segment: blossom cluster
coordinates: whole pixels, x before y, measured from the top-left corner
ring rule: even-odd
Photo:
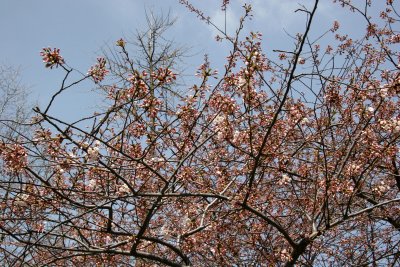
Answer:
[[[292,179],[286,174],[283,174],[281,178],[278,182],[278,185],[286,185],[290,183]]]
[[[400,34],[395,34],[391,36],[389,40],[390,43],[400,43]]]
[[[213,70],[210,66],[210,62],[209,64],[208,59],[206,56],[205,61],[205,62],[199,66],[195,75],[201,78],[212,77],[214,76],[215,78],[218,74],[218,72],[217,70]]]
[[[51,70],[55,65],[56,69],[59,65],[66,63],[65,62],[63,58],[60,54],[60,49],[56,48],[52,49],[49,47],[45,48],[43,48],[39,55],[41,55],[46,68],[50,68]]]
[[[97,160],[100,155],[100,151],[99,145],[100,147],[100,142],[98,141],[96,141],[93,146],[87,148],[87,156],[89,160]]]
[[[393,130],[395,132],[400,132],[400,120],[396,119],[392,119],[394,120],[380,120],[379,122],[380,126],[383,130],[388,131]]]
[[[175,81],[176,79],[176,74],[172,72],[169,68],[159,68],[157,71],[152,73],[151,76],[152,77],[156,79],[161,83],[159,84],[164,84],[172,83],[174,79]]]
[[[147,76],[147,72],[143,71],[141,72],[135,71],[133,74],[128,77],[128,81],[130,82],[131,86],[126,92],[126,93],[125,97],[129,98],[136,97],[141,98],[145,96],[147,94],[148,90],[147,86],[144,80]]]
[[[336,32],[339,28],[340,26],[339,22],[335,20],[331,29],[332,32]]]
[[[390,187],[383,181],[379,181],[381,182],[377,184],[373,187],[372,191],[378,194],[378,195],[382,194],[386,191],[390,189]]]
[[[6,170],[7,170],[14,173],[19,173],[26,167],[27,163],[27,155],[26,151],[24,147],[18,144],[12,144],[12,145],[1,143],[0,146],[0,155],[3,160],[4,161]]]
[[[98,63],[91,67],[88,72],[88,75],[92,77],[95,83],[98,83],[102,81],[109,71],[106,68],[106,61],[104,58],[100,57],[98,58],[97,59]]]

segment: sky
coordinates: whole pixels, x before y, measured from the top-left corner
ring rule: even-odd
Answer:
[[[108,45],[112,45],[120,38],[130,38],[138,30],[146,28],[145,11],[151,11],[157,14],[168,13],[177,18],[177,22],[167,34],[167,38],[175,41],[178,45],[182,45],[190,48],[185,68],[194,75],[197,66],[201,65],[203,55],[208,53],[213,65],[221,67],[228,52],[228,45],[215,42],[216,30],[198,19],[176,0],[70,0],[66,1],[42,0],[0,0],[0,63],[21,68],[21,79],[31,90],[30,98],[43,108],[53,94],[59,89],[64,73],[59,69],[45,69],[38,52],[44,47],[56,47],[61,49],[61,53],[68,65],[84,73],[95,63],[97,57],[101,55],[101,49]],[[293,43],[288,36],[304,29],[304,14],[293,12],[302,5],[310,6],[313,0],[253,0],[248,2],[253,5],[254,13],[253,19],[247,23],[244,32],[261,31],[264,36],[264,45],[267,51],[274,49],[292,49]],[[51,110],[51,114],[72,121],[90,113],[101,99],[93,92],[94,84],[86,83],[68,91],[59,98]],[[332,0],[321,0],[317,18],[317,29],[326,30],[337,18],[343,23],[355,24],[352,20],[338,9],[332,9]],[[221,1],[213,0],[193,0],[190,2],[203,10],[215,24],[224,27],[226,14],[220,10]],[[245,1],[239,0],[231,0],[232,4],[226,12],[227,32],[233,33],[243,12],[241,7]]]

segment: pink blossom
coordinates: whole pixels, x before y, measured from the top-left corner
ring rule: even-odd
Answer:
[[[23,170],[27,165],[27,154],[26,150],[22,145],[16,144],[10,144],[0,143],[0,156],[3,161],[5,165],[5,170],[6,170],[13,173],[21,173]]]
[[[331,29],[332,32],[334,32],[338,30],[340,26],[339,22],[335,20]]]
[[[306,60],[305,59],[300,57],[299,59],[298,57],[298,64],[302,64],[301,65],[305,64]]]
[[[53,50],[49,47],[45,48],[43,48],[39,55],[41,55],[46,68],[50,68],[51,69],[55,66],[56,68],[60,65],[64,64],[65,62],[62,56],[59,54],[60,50],[61,49],[55,48]]]
[[[106,68],[106,61],[104,58],[100,57],[98,58],[97,59],[98,63],[91,67],[88,72],[88,75],[92,77],[95,83],[97,83],[101,82],[109,71]]]

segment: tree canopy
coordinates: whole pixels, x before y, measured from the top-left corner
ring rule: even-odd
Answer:
[[[223,69],[213,68],[214,59],[206,56],[196,72],[197,79],[190,85],[179,83],[178,60],[185,52],[163,36],[165,27],[173,26],[170,19],[149,17],[149,31],[138,32],[136,44],[122,38],[79,79],[70,79],[74,70],[59,48],[44,48],[41,53],[45,67],[66,73],[61,85],[47,106],[35,108],[35,116],[30,126],[31,135],[18,134],[15,138],[1,138],[0,153],[7,179],[0,180],[0,196],[2,200],[0,259],[8,266],[256,266],[398,266],[400,262],[400,175],[399,171],[400,99],[399,9],[396,1],[361,1],[335,0],[335,7],[364,22],[358,33],[362,33],[360,39],[341,29],[340,21],[335,21],[316,38],[315,29],[321,30],[316,19],[322,1],[314,0],[296,10],[304,16],[304,30],[291,36],[292,50],[264,48],[262,33],[244,31],[246,22],[253,18],[251,2],[244,5],[236,32],[232,36],[219,27],[202,11],[186,0],[179,0],[189,11],[219,32],[215,46],[222,42],[230,47]],[[50,108],[62,93],[87,80],[104,96],[104,106],[91,116],[71,123],[52,116]],[[217,7],[227,10],[238,3],[223,0]],[[136,45],[141,49],[140,58],[130,51]]]

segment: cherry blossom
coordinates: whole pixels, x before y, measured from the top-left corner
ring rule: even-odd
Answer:
[[[51,49],[50,47],[46,47],[48,48],[43,48],[39,55],[41,55],[46,68],[50,68],[51,69],[55,66],[56,68],[61,65],[65,63],[64,59],[63,58],[60,54],[60,49],[56,48]]]
[[[84,75],[65,65],[57,50],[46,49],[43,54],[49,67],[61,65],[66,80],[45,109],[35,108],[36,117],[26,134],[13,133],[15,137],[1,137],[0,156],[4,178],[0,181],[2,250],[0,254],[5,265],[87,266],[153,266],[398,266],[400,198],[400,94],[399,52],[397,47],[399,14],[393,1],[333,1],[332,8],[357,20],[357,35],[342,22],[320,23],[315,19],[322,19],[321,1],[310,1],[295,12],[305,20],[296,31],[281,35],[289,39],[285,47],[273,47],[272,36],[263,37],[259,32],[246,32],[248,20],[254,18],[250,6],[222,0],[223,8],[242,8],[236,32],[229,36],[204,12],[186,0],[180,0],[181,4],[211,27],[216,27],[221,36],[216,44],[229,50],[215,58],[205,57],[200,67],[184,74],[179,73],[170,42],[161,52],[139,54],[146,60],[141,61],[131,51],[133,43],[119,39],[111,55],[106,54]],[[105,99],[97,111],[74,122],[65,121],[51,114],[51,107],[61,92],[92,78],[98,84],[108,74],[110,78],[96,90]],[[217,72],[215,67],[221,60],[225,63]],[[148,33],[138,37],[146,44]],[[74,81],[70,72],[81,76]],[[145,45],[142,51],[153,48]]]
[[[98,83],[102,81],[105,77],[109,71],[106,68],[106,61],[104,58],[100,57],[98,58],[97,59],[98,63],[91,67],[90,68],[88,71],[88,75],[92,77],[95,83]]]

